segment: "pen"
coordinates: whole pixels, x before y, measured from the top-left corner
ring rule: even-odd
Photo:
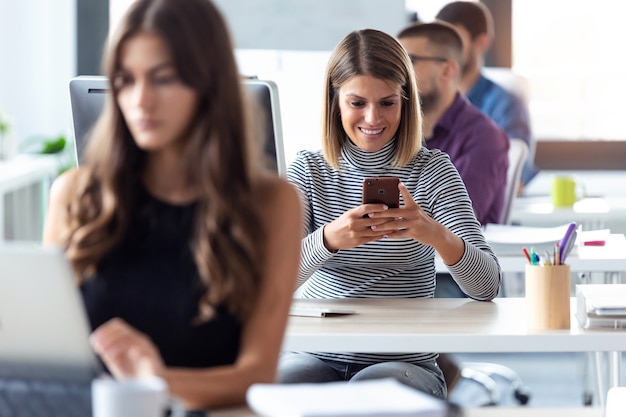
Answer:
[[[574,230],[569,237],[569,238],[564,249],[562,247],[562,252],[560,255],[560,259],[562,263],[565,263],[567,257],[568,257],[572,250],[574,246],[577,236],[577,232],[578,231]]]
[[[546,249],[545,252],[545,260],[544,265],[547,266],[551,266],[552,264],[550,255],[548,251]]]
[[[532,262],[528,251],[526,247],[523,247],[522,250],[527,260],[531,265],[532,263]]]
[[[567,257],[572,249],[575,242],[577,233],[576,231],[577,223],[572,221],[568,226],[564,236],[563,237],[560,242],[559,249],[559,258],[560,264],[564,264]]]
[[[530,257],[531,263],[532,265],[536,265],[537,260],[537,256],[534,247],[531,247],[530,252]]]

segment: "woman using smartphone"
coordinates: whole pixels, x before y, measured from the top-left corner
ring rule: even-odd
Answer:
[[[324,298],[433,297],[435,286],[435,251],[439,254],[462,289],[471,297],[478,300],[490,300],[498,294],[500,269],[497,259],[484,238],[463,182],[448,156],[439,150],[429,150],[422,146],[421,113],[414,72],[408,55],[395,38],[382,32],[370,29],[351,32],[337,45],[329,60],[325,77],[322,140],[323,152],[302,151],[288,169],[288,178],[299,190],[304,202],[306,232],[302,240],[302,260],[299,273],[299,293],[306,298]],[[409,354],[311,353],[284,353],[279,366],[279,381],[284,382],[323,382],[391,377],[437,397],[446,397],[446,386],[441,372],[436,363],[437,353],[417,352]],[[399,177],[400,208],[393,208],[381,203],[362,203],[362,180],[371,177]]]

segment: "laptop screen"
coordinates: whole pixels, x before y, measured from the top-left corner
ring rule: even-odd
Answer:
[[[80,380],[89,381],[97,373],[99,365],[88,341],[90,328],[82,299],[69,263],[61,249],[45,248],[25,243],[5,242],[0,245],[0,379],[8,377]]]
[[[281,119],[277,84],[271,81],[252,79],[245,79],[244,83],[247,95],[256,104],[255,109],[261,112],[260,117],[264,126],[263,143],[263,150],[270,168],[282,176],[286,175]],[[80,76],[70,80],[69,84],[76,153],[76,158],[80,165],[83,161],[88,134],[99,116],[104,106],[106,95],[109,89],[108,80],[102,76]]]

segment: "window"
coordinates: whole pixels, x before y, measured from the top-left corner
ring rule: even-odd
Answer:
[[[623,122],[622,104],[626,93],[626,57],[621,51],[620,40],[626,39],[626,27],[623,23],[623,15],[619,9],[620,3],[613,0],[600,0],[592,2],[585,0],[510,0],[512,4],[512,71],[528,79],[529,93],[529,104],[534,136],[539,140],[547,138],[566,139],[626,139],[626,126]],[[420,19],[431,20],[448,0],[438,0],[426,2],[419,0],[406,0],[407,8],[418,11]]]
[[[623,22],[623,15],[619,9],[620,2],[609,0],[599,0],[592,2],[584,0],[514,0],[512,21],[513,31],[513,70],[528,79],[530,88],[530,108],[534,132],[536,138],[599,139],[626,139],[626,126],[623,122],[624,115],[623,104],[626,93],[626,58],[622,51],[621,40],[626,38],[626,27]]]

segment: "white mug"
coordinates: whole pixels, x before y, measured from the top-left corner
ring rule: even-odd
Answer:
[[[156,377],[151,378],[118,380],[110,378],[99,378],[92,381],[92,409],[93,417],[165,417],[171,408],[171,417],[184,417],[185,411],[181,403],[170,396],[167,384],[163,379]]]

